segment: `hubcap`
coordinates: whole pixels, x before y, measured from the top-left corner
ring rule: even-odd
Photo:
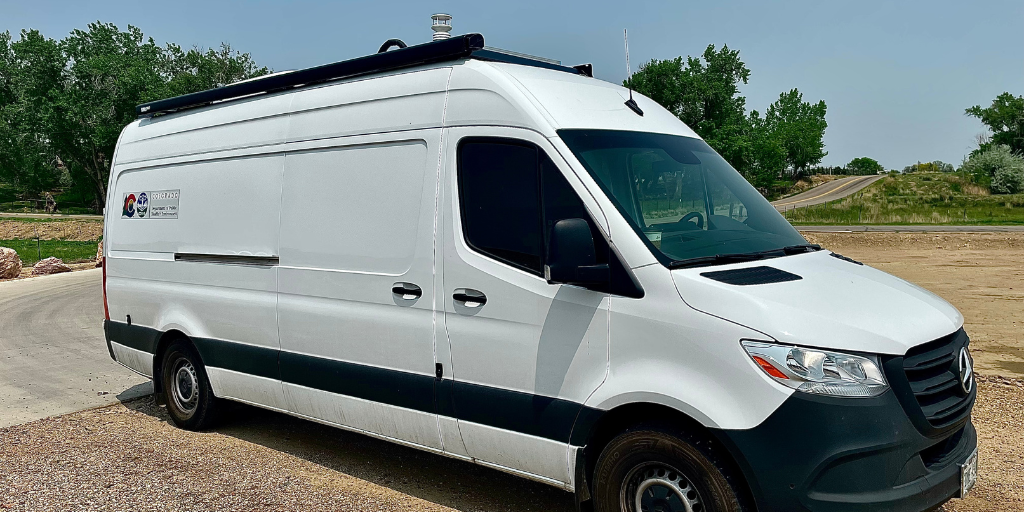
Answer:
[[[199,389],[198,380],[194,366],[187,360],[183,358],[175,362],[174,381],[174,388],[172,394],[175,404],[179,410],[187,414],[194,412],[198,404],[199,394]]]
[[[699,512],[704,510],[699,494],[689,480],[674,468],[660,463],[652,463],[639,466],[630,471],[625,480],[626,485],[622,488],[621,501],[622,509],[634,512]]]

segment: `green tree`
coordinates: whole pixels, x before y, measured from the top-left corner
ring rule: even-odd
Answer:
[[[873,159],[868,157],[858,157],[850,161],[845,167],[847,174],[856,175],[868,175],[877,174],[885,170],[883,166],[880,163]]]
[[[687,124],[735,167],[742,169],[746,167],[750,146],[747,135],[749,126],[745,114],[745,98],[739,95],[739,85],[747,83],[750,71],[740,59],[738,50],[731,50],[725,45],[718,51],[714,45],[708,45],[700,58],[687,57],[685,64],[682,57],[667,61],[653,60],[641,66],[639,70],[625,81],[624,85],[652,98]]]
[[[62,83],[52,104],[48,121],[47,133],[53,152],[67,168],[73,180],[79,185],[92,188],[98,206],[106,196],[107,179],[116,142],[123,127],[136,118],[135,105],[162,97],[164,90],[164,78],[161,72],[164,51],[150,38],[145,38],[141,30],[132,26],[122,33],[115,25],[96,22],[89,25],[86,31],[76,29],[60,43],[67,61]]]
[[[121,130],[136,118],[135,105],[157,99],[199,91],[266,74],[268,69],[256,66],[249,54],[237,52],[224,43],[218,50],[182,49],[172,43],[162,48],[132,25],[122,32],[115,25],[97,22],[89,25],[87,30],[75,30],[61,42],[45,38],[36,31],[23,31],[19,40],[13,43],[8,33],[0,34],[0,180],[18,185],[19,190],[39,192],[60,184],[71,185],[93,197],[94,204],[98,209],[104,202],[112,156]]]
[[[748,119],[749,126],[748,135],[750,147],[747,165],[741,171],[749,182],[764,193],[772,186],[782,170],[786,167],[787,155],[785,146],[779,135],[776,125],[770,120],[761,117],[757,111],[753,111]]]
[[[218,50],[210,49],[204,52],[196,47],[184,52],[177,44],[167,44],[165,52],[165,72],[168,77],[164,97],[170,97],[220,87],[239,81],[268,74],[270,69],[257,65],[248,53],[243,53],[233,50],[230,45],[223,42]]]
[[[768,108],[763,116],[756,111],[746,114],[746,99],[738,93],[740,85],[748,83],[750,71],[740,58],[739,51],[723,46],[720,50],[710,44],[699,58],[692,57],[649,61],[625,81],[624,85],[652,98],[688,125],[761,191],[766,194],[787,165],[801,171],[821,161],[826,154],[822,139],[826,124],[824,118],[826,110],[824,101],[813,104],[804,101],[799,91],[795,89],[780,95],[779,100]]]
[[[23,31],[15,42],[8,32],[0,33],[0,181],[12,186],[18,193],[29,194],[54,187],[59,183],[61,172],[54,154],[49,150],[46,127],[50,107],[60,83],[65,60],[56,41],[43,37],[38,31]]]
[[[963,170],[973,176],[976,182],[990,186],[991,192],[999,194],[1011,194],[1024,192],[1024,157],[1011,151],[1010,147],[1006,145],[996,145],[975,154],[963,165]]]
[[[798,174],[811,166],[819,163],[828,154],[824,149],[823,135],[827,125],[825,118],[827,107],[823,100],[813,104],[803,101],[802,93],[795,89],[782,93],[777,101],[768,107],[765,116],[767,123],[775,130],[777,138],[785,149],[786,155],[786,164]]]
[[[983,151],[993,146],[1000,145],[1007,145],[1013,153],[1024,154],[1024,96],[1014,96],[1008,92],[1004,92],[995,98],[989,107],[974,106],[966,109],[964,114],[978,118],[991,130],[993,134],[989,143],[983,144],[978,151]]]

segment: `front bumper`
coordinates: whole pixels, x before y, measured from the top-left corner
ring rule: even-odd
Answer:
[[[796,393],[758,427],[746,430],[721,430],[717,433],[739,464],[747,479],[760,511],[845,511],[850,510],[927,511],[958,495],[960,487],[960,468],[977,446],[977,437],[969,416],[934,438],[923,434],[911,421],[892,390],[872,398],[835,398]]]

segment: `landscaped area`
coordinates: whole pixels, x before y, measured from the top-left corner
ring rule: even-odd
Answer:
[[[794,225],[919,224],[946,224],[975,225],[1024,224],[1024,194],[991,194],[988,189],[974,183],[971,179],[960,174],[942,173],[912,173],[886,177],[857,193],[839,200],[803,208],[784,210],[785,217]]]
[[[96,257],[98,243],[102,237],[103,223],[99,221],[81,220],[54,220],[19,219],[15,220],[0,220],[0,247],[12,248],[17,252],[23,266],[28,271],[37,261],[50,257],[56,257],[68,264],[80,263],[92,260]]]

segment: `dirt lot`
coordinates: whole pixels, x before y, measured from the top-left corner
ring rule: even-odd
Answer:
[[[231,419],[213,432],[196,434],[175,429],[149,398],[136,401],[0,429],[0,510],[330,510],[353,511],[403,510],[573,511],[571,497],[562,491],[486,469],[285,416],[240,405],[233,406]],[[974,415],[980,441],[980,479],[967,500],[951,500],[944,511],[1024,511],[1024,378],[1024,342],[1017,341],[1024,316],[1024,234],[920,234],[858,233],[854,234],[807,234],[812,241],[917,283],[949,299],[964,313],[980,373],[979,398]]]
[[[965,327],[971,338],[971,348],[979,373],[1024,378],[1024,339],[1021,335],[1024,328],[1024,233],[951,233],[947,234],[863,233],[804,233],[806,238],[831,250],[853,258],[917,284],[941,296],[959,309],[965,317]]]
[[[0,240],[25,239],[35,239],[38,235],[40,239],[47,240],[91,241],[101,239],[103,228],[103,223],[99,221],[66,220],[56,221],[42,221],[2,220],[0,224]]]

